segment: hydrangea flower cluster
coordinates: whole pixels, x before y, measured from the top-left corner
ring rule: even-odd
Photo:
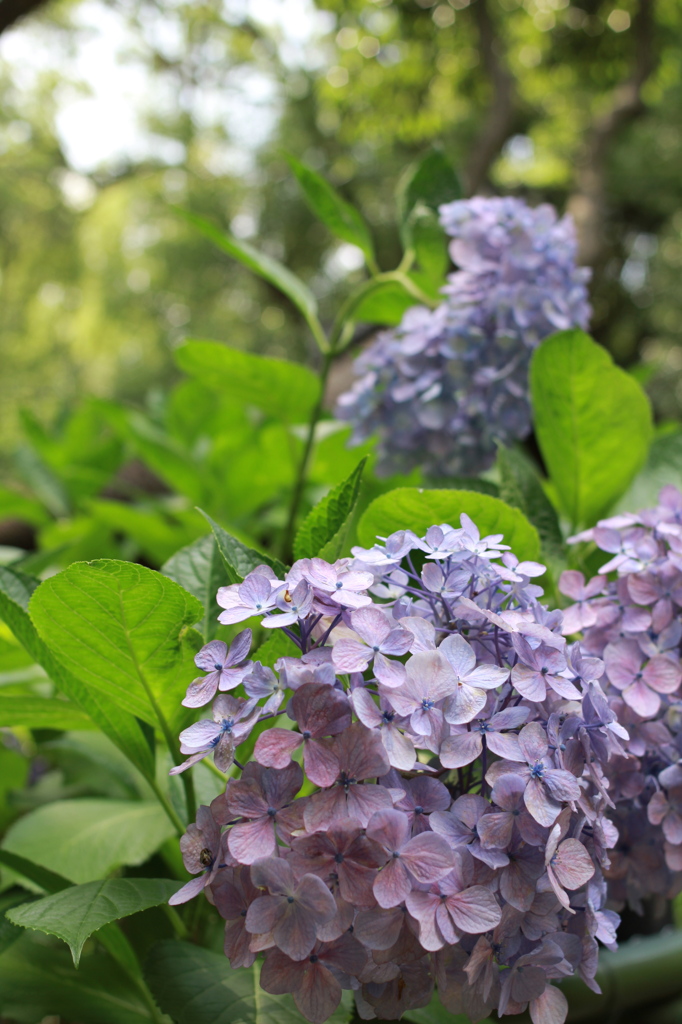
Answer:
[[[605,765],[610,797],[617,806],[610,814],[621,835],[606,872],[610,898],[618,905],[628,903],[641,914],[643,898],[657,895],[671,898],[682,889],[682,708],[680,648],[682,637],[682,494],[671,485],[661,490],[657,507],[634,514],[624,514],[600,521],[596,527],[571,539],[594,542],[609,558],[587,585],[581,572],[564,572],[559,586],[575,602],[564,612],[564,634],[583,633],[581,646],[594,674],[598,673],[609,706],[623,727],[618,739],[621,751]],[[608,574],[616,573],[618,578],[608,581]]]
[[[394,1019],[429,1002],[435,987],[446,1009],[478,1019],[492,1012],[515,1014],[528,1007],[535,1024],[563,1024],[567,999],[551,982],[577,972],[596,991],[597,939],[613,947],[618,915],[604,909],[610,854],[618,834],[605,813],[610,803],[607,761],[623,732],[595,682],[602,666],[562,636],[562,614],[540,605],[542,565],[516,559],[499,535],[483,537],[465,514],[460,527],[432,526],[422,538],[405,529],[332,564],[317,558],[296,561],[282,581],[265,565],[218,593],[222,622],[234,625],[258,614],[265,629],[282,629],[299,650],[270,668],[247,659],[251,636],[247,628],[229,646],[213,640],[196,658],[207,675],[190,684],[184,703],[192,708],[212,703],[212,714],[180,735],[186,760],[175,773],[212,754],[219,768],[231,771],[225,791],[200,812],[181,842],[186,868],[196,876],[170,900],[178,904],[204,891],[226,922],[224,949],[233,967],[248,967],[264,953],[260,984],[271,994],[292,993],[301,1014],[316,1024],[327,1019],[350,988],[362,1019]]]
[[[590,271],[576,267],[576,241],[571,218],[558,219],[554,208],[546,204],[533,209],[517,198],[472,198],[440,207],[441,224],[452,238],[450,253],[459,270],[448,277],[444,302],[433,311],[420,306],[409,309],[398,327],[380,334],[355,362],[357,381],[338,401],[337,416],[352,423],[355,444],[378,434],[378,471],[386,475],[422,466],[430,476],[476,475],[494,462],[497,442],[507,445],[531,432],[527,373],[532,352],[542,339],[560,329],[587,326],[590,314],[586,286]]]

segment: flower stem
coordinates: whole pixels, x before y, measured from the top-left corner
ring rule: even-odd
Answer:
[[[335,353],[330,351],[324,354],[324,359],[320,377],[320,387],[317,401],[311,413],[305,444],[294,485],[289,510],[287,522],[282,539],[281,554],[282,560],[286,562],[290,561],[293,555],[293,539],[299,509],[304,492],[308,468],[313,447],[316,427],[322,413],[327,381]]]

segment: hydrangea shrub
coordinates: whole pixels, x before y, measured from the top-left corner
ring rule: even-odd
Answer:
[[[419,305],[407,311],[399,327],[381,333],[356,361],[357,382],[338,399],[337,415],[352,423],[356,443],[377,434],[379,470],[387,475],[420,466],[430,476],[476,475],[494,462],[497,442],[508,445],[529,435],[531,424],[528,390],[528,369],[532,352],[545,337],[561,329],[587,326],[590,314],[586,285],[590,271],[576,266],[576,242],[572,220],[567,216],[559,219],[550,204],[532,208],[518,198],[477,197],[440,206],[441,223],[451,238],[450,255],[458,270],[448,277],[444,301],[434,310]]]
[[[561,589],[573,601],[564,614],[564,633],[582,632],[581,648],[600,674],[605,699],[621,725],[615,742],[619,748],[606,766],[610,800],[616,805],[608,814],[620,833],[606,874],[610,897],[616,905],[629,904],[640,912],[643,900],[653,896],[672,898],[682,887],[682,710],[680,644],[682,637],[682,494],[670,485],[660,492],[658,505],[635,514],[623,514],[600,521],[596,526],[572,539],[593,542],[609,556],[597,575],[585,585],[584,576],[575,570],[562,573]]]
[[[428,1004],[435,986],[448,1011],[479,1017],[529,1009],[534,1020],[562,1024],[568,1004],[552,981],[577,973],[596,990],[597,939],[613,947],[618,916],[605,908],[605,877],[617,833],[606,812],[610,805],[608,762],[624,732],[596,683],[603,665],[563,637],[562,614],[540,604],[542,564],[518,561],[499,534],[483,537],[465,513],[459,527],[433,525],[422,538],[405,529],[330,565],[320,558],[301,559],[280,579],[264,564],[218,594],[222,623],[234,624],[260,614],[263,627],[283,630],[300,652],[280,659],[272,669],[244,660],[251,633],[242,631],[230,647],[214,640],[197,655],[197,665],[208,673],[190,685],[184,703],[194,708],[212,702],[212,714],[181,733],[182,751],[189,756],[176,773],[211,755],[222,771],[235,764],[224,792],[204,808],[181,842],[186,866],[196,876],[170,900],[179,904],[204,890],[225,920],[225,952],[234,968],[248,966],[263,953],[261,984],[271,994],[290,992],[307,1020],[320,1024],[338,1007],[343,988],[352,989],[361,1018],[397,1019],[405,1011]],[[274,723],[259,735],[248,762],[237,761],[251,728],[267,718]]]

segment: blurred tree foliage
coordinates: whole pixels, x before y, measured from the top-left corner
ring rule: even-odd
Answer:
[[[18,409],[26,405],[39,421],[51,421],[84,394],[158,404],[160,391],[176,379],[171,350],[186,337],[220,338],[247,349],[309,360],[316,358],[303,324],[281,296],[211,248],[172,208],[178,204],[233,230],[285,262],[310,282],[328,321],[351,280],[362,278],[353,250],[334,242],[306,208],[282,151],[293,152],[329,176],[364,212],[376,235],[379,263],[389,269],[400,255],[393,194],[405,166],[436,142],[460,169],[467,191],[512,192],[572,210],[578,220],[584,257],[594,266],[594,333],[627,366],[641,361],[660,416],[677,418],[682,377],[679,271],[682,261],[682,74],[682,8],[677,0],[550,0],[319,0],[308,43],[299,47],[254,4],[225,0],[183,3],[162,0],[109,0],[107,12],[124,22],[135,44],[129,58],[164,90],[164,102],[153,107],[143,95],[138,102],[153,153],[82,174],[70,168],[55,125],[62,95],[78,86],[55,63],[28,86],[10,59],[0,67],[0,246],[2,289],[0,313],[0,444],[5,460],[20,436]],[[55,0],[10,31],[58,42],[66,55],[88,48],[88,32],[78,20],[83,4]],[[263,95],[273,126],[245,157],[227,124],[225,106],[238,108],[248,94]]]

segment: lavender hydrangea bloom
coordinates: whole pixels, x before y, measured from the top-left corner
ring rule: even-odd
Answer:
[[[566,645],[561,614],[540,605],[542,565],[518,561],[499,535],[483,536],[466,514],[458,525],[434,524],[422,537],[404,529],[331,565],[319,558],[297,560],[282,580],[262,566],[222,594],[223,608],[235,622],[258,612],[263,624],[282,631],[299,650],[268,667],[248,666],[240,685],[248,696],[216,695],[212,721],[197,722],[181,737],[191,760],[228,743],[230,779],[183,842],[197,876],[176,899],[205,891],[225,921],[225,953],[236,968],[264,954],[261,985],[274,994],[290,992],[307,1020],[320,1024],[337,1008],[342,988],[351,989],[361,1018],[393,1019],[429,1002],[435,985],[446,1009],[480,1019],[494,1011],[518,1014],[527,1008],[542,1024],[563,1024],[567,1006],[551,981],[576,972],[594,988],[598,939],[613,946],[618,915],[606,907],[607,887],[620,898],[619,879],[650,875],[663,893],[682,851],[682,704],[670,687],[675,683],[682,626],[677,622],[676,579],[658,573],[644,518],[622,524],[647,576],[634,588],[622,579],[612,600],[606,581],[573,588],[591,642]],[[626,640],[638,648],[625,647],[627,665],[660,699],[666,722],[641,720],[623,697],[629,685],[601,689],[611,661],[603,649]],[[655,799],[638,762],[654,745],[666,768],[658,773]],[[664,519],[671,549],[682,518],[672,500]],[[642,802],[636,823],[622,816],[625,792]],[[654,865],[650,845],[635,838],[647,829],[662,835]],[[228,741],[222,725],[227,702],[236,712]],[[626,548],[612,523],[606,537],[613,550]],[[623,638],[622,630],[643,621],[647,631]],[[255,744],[243,742],[257,719],[260,733]]]
[[[338,401],[337,416],[353,424],[353,440],[358,443],[377,433],[379,438],[379,471],[389,474],[421,466],[432,476],[475,475],[494,462],[497,441],[507,445],[529,433],[528,366],[533,349],[550,333],[575,326],[586,328],[590,314],[586,286],[590,271],[576,268],[576,243],[572,221],[567,216],[559,220],[549,204],[533,208],[517,198],[474,198],[441,206],[441,222],[452,239],[449,250],[458,270],[449,276],[444,302],[433,311],[420,307],[409,309],[398,327],[382,333],[356,361],[357,382]]]

